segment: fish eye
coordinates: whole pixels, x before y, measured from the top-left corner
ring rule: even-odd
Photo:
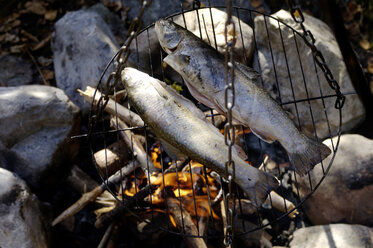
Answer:
[[[172,28],[175,26],[169,21],[166,21],[166,27],[171,29]]]

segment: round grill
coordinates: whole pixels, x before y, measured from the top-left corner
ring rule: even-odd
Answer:
[[[234,204],[227,207],[233,211],[233,221],[239,222],[239,228],[234,228],[234,237],[250,233],[295,215],[302,204],[319,186],[329,171],[338,148],[342,119],[341,106],[334,108],[328,106],[338,105],[339,95],[331,88],[324,76],[323,69],[315,60],[312,49],[304,44],[309,39],[289,25],[275,18],[255,10],[237,7],[233,7],[232,12],[239,20],[236,30],[241,38],[241,42],[245,47],[242,18],[253,30],[253,55],[248,58],[246,51],[240,58],[242,62],[258,71],[262,76],[262,85],[283,108],[291,112],[292,118],[297,127],[313,139],[319,140],[338,136],[332,142],[332,152],[327,161],[316,166],[322,168],[322,178],[312,178],[312,171],[301,178],[287,166],[287,154],[278,142],[269,145],[259,139],[243,127],[237,129],[240,143],[248,156],[250,164],[274,175],[280,180],[280,187],[275,191],[281,196],[280,203],[270,195],[267,201],[259,207],[255,207],[245,198],[238,187],[233,188],[235,195]],[[120,113],[123,106],[135,113],[134,109],[125,97],[121,97],[124,88],[114,73],[103,77],[107,83],[99,82],[94,95],[100,100],[93,101],[89,134],[93,158],[95,153],[103,148],[106,166],[110,164],[108,153],[113,145],[123,141],[128,144],[120,147],[117,154],[126,153],[126,163],[119,163],[115,169],[96,165],[101,178],[117,201],[115,210],[98,218],[98,226],[108,223],[124,210],[129,212],[141,220],[154,225],[162,230],[187,237],[224,238],[224,227],[230,224],[224,223],[224,207],[222,203],[227,191],[225,179],[206,167],[188,159],[176,162],[171,159],[155,135],[130,112],[127,124]],[[129,58],[132,66],[177,88],[182,87],[181,94],[195,102],[215,124],[222,121],[220,115],[193,99],[184,84],[183,79],[167,67],[162,66],[162,60],[166,55],[159,46],[154,45],[155,32],[153,24],[144,29],[136,35],[130,47],[131,54]],[[185,27],[186,14],[194,12],[198,18],[198,29],[201,38],[207,33],[206,22],[209,17],[214,24],[213,16],[200,16],[196,13],[205,9],[211,12],[212,7],[204,7],[191,11],[183,11],[168,18],[182,18]],[[270,59],[264,69],[259,59],[264,50],[269,51]],[[119,52],[104,71],[110,71],[123,53]],[[146,167],[141,166],[129,173],[128,161],[133,161],[131,165],[139,164],[145,161]],[[212,37],[208,36],[208,41],[212,47],[218,48],[215,30]],[[153,224],[159,216],[167,217],[168,222],[164,225]],[[265,28],[266,37],[258,39],[256,28]],[[312,61],[313,75],[308,75],[304,67],[309,65],[306,61]],[[298,68],[289,67],[289,59],[298,61]],[[254,18],[262,18],[264,26],[257,27]],[[296,58],[289,58],[288,48],[296,51]],[[310,91],[309,84],[317,84],[318,92]],[[217,226],[214,232],[206,231],[206,225]],[[277,76],[287,72],[288,78],[285,82]],[[280,46],[282,51],[276,54],[272,51],[274,46]],[[278,27],[276,33],[268,28],[275,23]],[[286,71],[276,67],[280,59]],[[266,78],[272,78],[274,83],[270,85],[266,84]],[[152,176],[150,170],[153,165],[158,169]],[[321,131],[321,125],[327,125],[327,133]],[[283,211],[278,210],[275,204],[283,204]],[[225,6],[214,7],[225,12]],[[298,187],[302,179],[302,190]],[[316,78],[316,82],[312,81],[311,77]],[[111,112],[107,110],[110,104]]]

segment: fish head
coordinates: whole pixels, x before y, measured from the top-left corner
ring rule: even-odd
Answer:
[[[183,29],[178,25],[172,21],[170,20],[163,19],[159,19],[155,24],[155,29],[157,36],[158,39],[162,48],[166,53],[170,54],[175,51],[181,42],[183,38],[182,31]]]
[[[148,80],[145,80],[149,77],[147,74],[135,69],[130,67],[125,67],[121,73],[121,75],[122,81],[126,88],[129,89],[134,89],[138,88]]]

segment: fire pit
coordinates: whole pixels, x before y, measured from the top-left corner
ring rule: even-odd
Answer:
[[[258,207],[247,199],[239,188],[228,184],[226,179],[204,165],[190,159],[174,160],[168,150],[148,128],[138,115],[127,98],[120,80],[120,71],[126,66],[132,66],[152,76],[168,83],[177,91],[194,102],[204,112],[207,119],[224,133],[224,125],[227,121],[225,117],[194,100],[186,88],[182,78],[169,67],[165,66],[162,61],[165,56],[155,37],[154,24],[136,33],[137,26],[135,22],[131,27],[132,32],[126,43],[109,64],[105,73],[113,67],[114,73],[104,76],[95,90],[87,90],[81,93],[92,102],[89,136],[91,143],[92,154],[103,183],[102,187],[111,192],[116,201],[110,209],[102,211],[96,223],[98,227],[106,225],[125,210],[149,225],[154,225],[156,217],[164,216],[166,221],[154,227],[167,232],[182,235],[191,247],[206,247],[205,240],[214,239],[223,239],[231,231],[234,239],[273,225],[280,220],[295,218],[299,214],[298,209],[302,204],[320,185],[328,172],[338,148],[338,140],[333,146],[330,163],[316,165],[322,167],[323,177],[315,184],[308,172],[305,176],[309,182],[308,195],[300,195],[298,187],[298,175],[290,168],[287,156],[280,143],[267,144],[252,134],[248,128],[240,127],[235,130],[236,144],[242,148],[247,156],[247,163],[276,177],[280,183],[280,188],[270,193],[268,199]],[[234,58],[256,69],[262,76],[261,84],[283,108],[289,111],[296,126],[309,136],[317,140],[339,136],[341,132],[343,97],[322,55],[314,44],[313,36],[302,26],[304,33],[298,31],[291,25],[255,10],[238,7],[229,7],[229,11],[238,18],[233,19],[236,25],[234,36],[240,44],[239,50],[233,51]],[[215,29],[220,20],[214,14],[226,11],[225,6],[196,7],[193,11],[183,11],[169,17],[191,31],[217,50],[222,52],[225,48],[219,41],[222,33]],[[278,75],[282,73],[276,66],[275,60],[281,60],[288,76],[285,83]],[[301,23],[303,17],[298,9],[293,9],[293,17]],[[313,82],[313,77],[318,84],[316,93],[309,89],[309,81]],[[313,75],[308,75],[305,70],[311,60]],[[276,55],[272,49],[279,45],[283,50]],[[294,57],[298,64],[295,69],[291,63]],[[267,50],[270,61],[263,62]],[[196,20],[196,26],[190,26],[191,20]],[[117,144],[124,141],[126,149]],[[231,223],[227,223],[227,212],[230,216]],[[140,20],[146,4],[139,13]],[[226,199],[229,190],[229,198],[234,194],[234,199]],[[296,50],[296,54],[289,54],[291,49]],[[101,149],[101,158],[97,155]],[[273,31],[272,26],[278,27]]]

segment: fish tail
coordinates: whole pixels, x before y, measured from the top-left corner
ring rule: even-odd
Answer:
[[[331,154],[331,151],[329,147],[322,143],[309,138],[304,136],[306,142],[306,146],[302,146],[302,150],[288,151],[289,160],[293,167],[296,172],[301,176],[302,176],[308,172],[313,169],[313,167]]]
[[[245,187],[243,187],[244,190],[253,204],[258,207],[266,200],[268,195],[271,191],[276,189],[279,185],[279,183],[277,179],[273,176],[265,172],[259,170],[253,167],[250,168],[256,170],[256,176],[252,178],[248,177],[246,182]],[[248,174],[253,176],[253,173]],[[249,166],[251,165],[247,165],[245,166]]]

